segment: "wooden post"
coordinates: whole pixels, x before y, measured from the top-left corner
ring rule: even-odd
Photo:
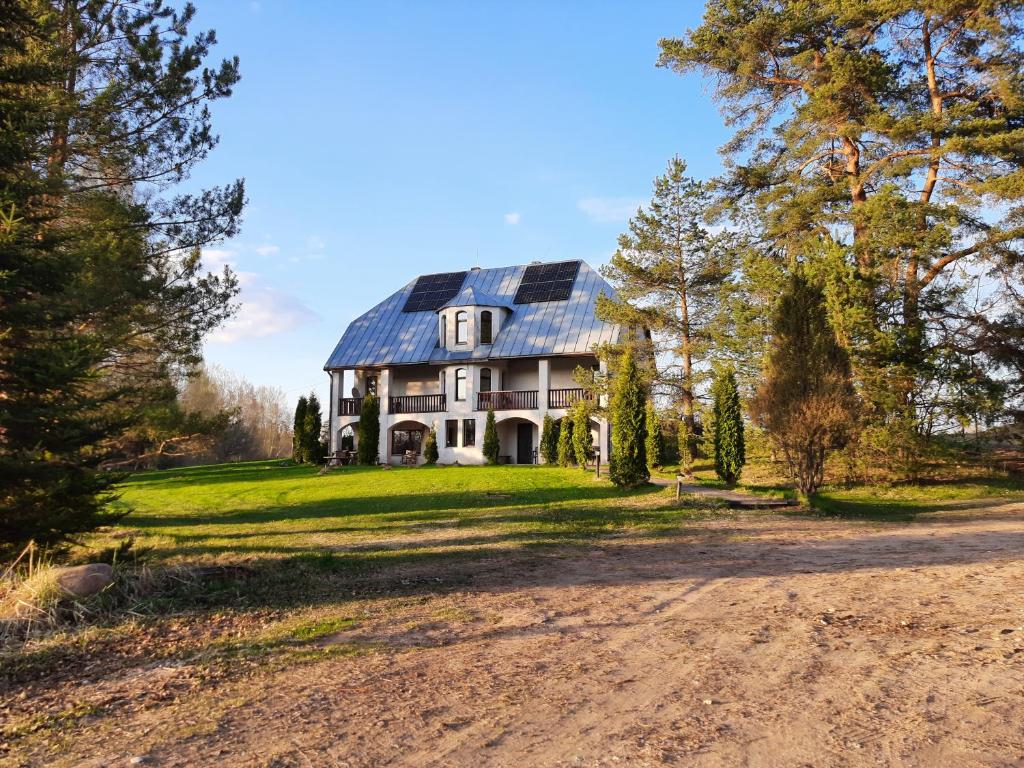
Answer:
[[[683,477],[677,474],[676,479],[676,499],[678,502],[681,498],[682,478]]]
[[[596,467],[596,477],[599,479],[601,476],[601,459],[600,450],[596,454],[595,469]]]

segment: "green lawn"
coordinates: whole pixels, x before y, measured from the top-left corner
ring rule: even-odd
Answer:
[[[339,468],[321,476],[316,468],[269,461],[137,473],[122,486],[119,507],[131,511],[120,526],[136,532],[138,542],[160,560],[209,560],[332,555],[355,563],[369,559],[449,553],[485,545],[519,546],[570,541],[625,529],[666,530],[693,514],[694,507],[676,508],[669,491],[651,486],[626,493],[582,470],[530,466],[401,468]]]

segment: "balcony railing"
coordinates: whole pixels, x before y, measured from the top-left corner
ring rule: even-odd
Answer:
[[[362,398],[339,398],[339,415],[343,416],[358,415],[361,413]]]
[[[500,391],[480,392],[477,396],[477,410],[485,411],[491,409],[496,410],[523,410],[536,409],[538,405],[538,390],[519,390],[517,391]]]
[[[589,400],[593,400],[593,393],[588,390],[580,388],[549,389],[548,408],[567,408],[571,406],[573,402],[579,399],[584,398]]]
[[[421,395],[389,396],[389,413],[395,414],[412,413],[423,413],[444,412],[446,408],[446,394],[437,394],[435,395]]]

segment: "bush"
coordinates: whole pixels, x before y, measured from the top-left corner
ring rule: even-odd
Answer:
[[[723,370],[718,375],[712,387],[714,406],[714,451],[716,475],[725,482],[731,484],[738,481],[745,461],[744,428],[738,388],[734,373],[730,370]]]
[[[646,425],[646,392],[631,350],[627,348],[614,381],[610,410],[612,425],[612,451],[609,464],[609,474],[612,481],[620,487],[632,488],[645,483],[650,477],[647,466],[646,451],[647,430]]]
[[[664,462],[663,438],[660,418],[654,406],[653,401],[648,400],[646,411],[646,424],[647,434],[646,453],[647,465],[649,469],[662,466]]]
[[[358,445],[357,454],[358,462],[363,465],[376,465],[379,460],[380,414],[380,403],[376,396],[369,394],[363,399],[358,426]]]
[[[500,444],[496,424],[495,417],[493,409],[488,409],[484,434],[483,451],[487,463],[493,465],[498,463],[500,452]]]
[[[439,457],[436,432],[432,427],[426,437],[423,449],[424,462],[428,465],[435,465]]]
[[[560,421],[560,426],[557,445],[557,461],[560,466],[567,467],[574,462],[574,457],[572,444],[573,426],[570,416],[568,414]]]
[[[558,459],[558,436],[559,432],[558,428],[550,414],[545,414],[540,441],[540,454],[545,464],[555,464]]]
[[[593,441],[590,426],[590,410],[589,401],[584,398],[579,398],[573,402],[571,409],[572,427],[572,451],[576,462],[580,467],[585,467],[593,449]]]

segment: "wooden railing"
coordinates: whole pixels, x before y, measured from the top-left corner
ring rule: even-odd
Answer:
[[[574,401],[582,398],[592,400],[594,394],[588,390],[581,388],[564,388],[562,389],[553,389],[549,390],[549,408],[567,408],[571,406]]]
[[[358,415],[361,413],[362,398],[339,398],[339,415],[343,416]]]
[[[500,391],[480,392],[477,396],[477,410],[484,411],[491,409],[496,410],[521,410],[536,409],[538,405],[538,390],[519,390],[517,391]]]
[[[437,394],[435,395],[389,396],[389,413],[395,414],[412,413],[423,413],[444,412],[446,408],[446,394]]]

